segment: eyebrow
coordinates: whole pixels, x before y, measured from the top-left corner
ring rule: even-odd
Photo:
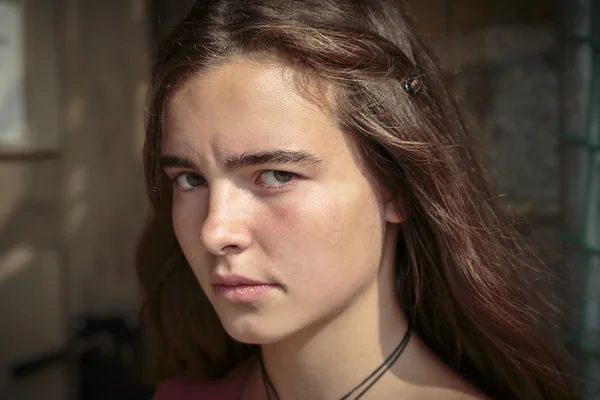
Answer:
[[[307,165],[315,165],[321,162],[321,159],[305,151],[279,150],[272,150],[253,153],[246,153],[239,155],[229,156],[224,159],[225,170],[230,171],[246,167],[267,164],[284,164]]]
[[[306,151],[286,150],[271,150],[252,153],[245,153],[238,155],[232,155],[225,157],[223,163],[227,172],[246,167],[268,164],[291,164],[312,166],[322,162],[322,160]],[[170,155],[160,156],[160,165],[164,168],[168,167],[195,168],[195,164],[186,158]]]

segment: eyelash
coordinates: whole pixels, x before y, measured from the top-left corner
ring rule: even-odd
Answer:
[[[277,185],[259,184],[263,188],[269,190],[280,190],[288,187],[292,185],[296,184],[299,177],[299,175],[288,171],[276,170],[264,170],[259,172],[257,178],[255,182],[265,173],[269,172],[280,173],[291,175],[291,179],[288,181]]]
[[[261,188],[273,191],[281,190],[297,183],[299,175],[288,171],[278,170],[263,170],[258,172],[258,175],[256,179],[254,179],[255,184],[258,184]],[[266,172],[271,172],[288,174],[292,176],[289,181],[278,185],[269,185],[265,184],[257,183],[258,179]],[[202,187],[207,185],[205,184],[194,187],[188,188],[182,188],[178,181],[182,176],[189,175],[195,175],[201,178],[206,181],[203,177],[195,173],[189,172],[183,172],[178,174],[171,179],[173,186],[184,192],[187,192]]]
[[[205,181],[205,179],[199,175],[194,173],[188,172],[182,172],[173,177],[171,180],[173,187],[176,188],[181,191],[186,192],[205,186],[205,183],[204,185],[200,185],[196,187],[187,188],[183,188],[179,183],[178,180],[182,177],[186,175],[195,175],[199,177]]]

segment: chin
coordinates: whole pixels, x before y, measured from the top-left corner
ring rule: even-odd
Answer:
[[[275,343],[281,341],[291,333],[289,329],[285,329],[281,324],[276,321],[267,321],[264,317],[260,317],[256,315],[223,316],[219,315],[222,324],[227,334],[235,340],[242,343],[260,345],[265,345]]]

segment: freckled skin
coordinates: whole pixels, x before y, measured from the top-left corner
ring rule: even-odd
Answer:
[[[330,320],[349,307],[378,283],[386,234],[390,223],[398,223],[397,216],[387,212],[353,154],[351,143],[322,110],[301,97],[295,90],[290,72],[280,67],[262,65],[243,60],[232,60],[217,68],[194,76],[174,94],[166,108],[162,153],[190,158],[197,166],[197,170],[168,167],[165,171],[172,178],[182,173],[195,173],[205,178],[208,184],[188,191],[174,190],[173,221],[177,239],[196,277],[229,334],[238,341],[262,344],[273,343],[313,325]],[[251,304],[232,303],[215,296],[210,285],[213,272],[239,274],[256,280],[280,284],[281,288],[270,292],[265,298]],[[225,169],[221,161],[227,155],[275,149],[304,150],[322,159],[318,165],[269,165],[253,166],[231,171]],[[299,174],[293,183],[278,190],[265,189],[256,184],[257,177],[265,170],[281,170]]]

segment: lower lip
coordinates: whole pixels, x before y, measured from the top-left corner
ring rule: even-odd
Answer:
[[[259,300],[271,291],[276,288],[276,285],[262,284],[249,284],[247,285],[214,285],[213,288],[216,296],[230,301],[243,303],[246,302],[251,302]]]

